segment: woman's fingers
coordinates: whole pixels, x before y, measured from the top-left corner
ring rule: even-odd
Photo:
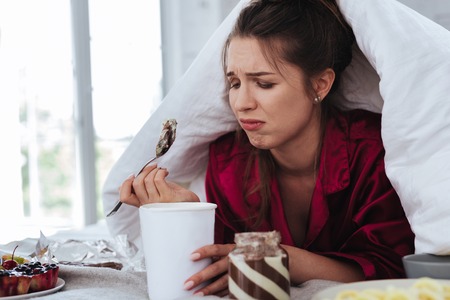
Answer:
[[[195,292],[205,295],[219,294],[228,289],[228,281],[227,277],[228,265],[228,254],[234,249],[235,245],[230,244],[226,245],[220,245],[216,244],[214,245],[209,245],[196,250],[191,256],[194,261],[200,260],[206,258],[211,258],[214,262],[201,271],[195,274],[186,280],[186,285],[189,286],[189,289],[193,289],[200,284],[207,281],[213,280],[209,285]]]
[[[202,271],[196,274],[199,275],[198,279],[193,279],[202,282],[211,280],[211,283],[204,287],[198,290],[196,290],[194,294],[200,294],[205,296],[208,295],[216,295],[221,292],[228,289],[228,257],[223,257],[223,258],[210,265]]]
[[[120,201],[129,205],[135,206],[136,207],[140,207],[142,205],[140,201],[136,196],[136,195],[133,194],[125,200],[120,199]]]
[[[157,165],[149,165],[139,174],[134,178],[132,175],[123,182],[119,192],[121,202],[139,207],[144,204],[162,202],[199,202],[200,200],[196,194],[186,188],[171,182],[167,182],[166,179],[169,173],[166,168],[158,168]]]
[[[121,202],[138,207],[140,206],[140,202],[139,200],[134,193],[133,188],[134,175],[132,174],[123,182],[120,188],[119,193],[119,198]]]
[[[156,164],[150,165],[144,168],[142,172],[137,176],[133,182],[133,186],[134,192],[138,198],[141,202],[141,204],[152,202],[151,200],[155,198],[155,191],[154,193],[155,188],[152,182],[151,178],[153,178],[158,168]],[[150,190],[150,195],[149,193]]]
[[[220,296],[220,297],[228,295],[228,275],[226,272],[225,274],[212,281],[212,283],[201,289],[198,290],[193,294],[198,296],[203,295],[201,296],[211,295]]]
[[[165,168],[159,168],[152,179],[156,194],[152,197],[158,197],[158,202],[199,202],[200,200],[197,195],[188,189],[182,186],[172,182],[166,181],[166,177],[170,174]],[[153,196],[149,194],[149,198]],[[153,173],[150,173],[148,177]]]
[[[171,190],[167,183],[165,179],[167,177],[168,173],[167,169],[162,168],[158,168],[154,173],[152,178],[147,178],[149,177],[148,175],[145,181],[147,186],[147,179],[152,181],[151,182],[152,188],[151,190],[147,189],[149,193],[149,197],[158,197],[159,201],[157,202],[170,202],[172,197],[171,192]],[[155,194],[150,194],[153,193]]]
[[[198,260],[209,257],[210,258],[226,256],[235,248],[235,244],[227,244],[223,245],[219,244],[212,244],[214,245],[209,245],[202,247],[198,249],[192,254],[193,260]]]

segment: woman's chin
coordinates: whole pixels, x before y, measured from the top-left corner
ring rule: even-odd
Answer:
[[[248,135],[250,143],[256,148],[263,150],[267,150],[271,148],[264,137],[258,136],[250,136]]]

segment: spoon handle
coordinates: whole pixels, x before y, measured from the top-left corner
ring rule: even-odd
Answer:
[[[119,199],[116,204],[112,210],[105,216],[108,217],[109,217],[113,215],[118,211],[122,204],[122,203]],[[157,158],[160,156],[157,156],[153,158],[146,162],[137,174],[136,176],[137,176],[142,173],[142,172],[146,166],[147,166]]]
[[[153,158],[146,162],[137,174],[136,176],[137,176],[142,173],[142,172],[145,168],[146,167],[152,162],[159,157],[161,156],[157,156]]]
[[[114,207],[106,216],[107,217],[113,216],[119,209],[121,207],[122,203],[119,199]]]

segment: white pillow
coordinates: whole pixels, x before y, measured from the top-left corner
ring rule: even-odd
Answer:
[[[355,46],[353,61],[343,76],[340,91],[343,101],[339,104],[344,108],[362,108],[383,113],[383,125],[382,134],[386,149],[386,163],[387,173],[399,195],[416,237],[416,253],[426,252],[438,254],[450,253],[450,237],[446,232],[450,225],[450,160],[450,117],[450,82],[450,33],[441,27],[394,0],[338,0],[341,10],[354,30],[360,50]],[[180,182],[191,182],[191,187],[205,200],[203,183],[208,153],[208,144],[219,136],[236,128],[237,124],[224,96],[225,87],[221,65],[222,46],[241,8],[249,1],[242,0],[216,31],[186,73],[165,98],[160,106],[138,133],[111,171],[104,185],[103,198],[105,212],[109,212],[118,198],[118,187],[129,174],[137,172],[143,163],[152,156],[164,119],[176,118],[179,124],[175,143],[165,156],[159,160],[159,165],[169,168],[171,179]],[[115,216],[106,219],[112,235],[127,234],[130,240],[138,241],[140,232],[137,208],[124,205]]]
[[[450,225],[450,32],[400,3],[393,0],[338,0],[341,10],[354,30],[359,47],[380,76],[380,93],[385,102],[382,111],[382,135],[386,151],[385,159],[387,174],[399,195],[406,213],[416,237],[415,244],[417,253],[450,254],[450,236],[448,232]]]

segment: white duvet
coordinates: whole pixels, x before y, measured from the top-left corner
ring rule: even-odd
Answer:
[[[417,253],[450,254],[450,141],[450,32],[395,0],[337,0],[342,12],[353,29],[357,39],[354,58],[346,72],[339,92],[344,100],[340,103],[343,108],[362,108],[382,113],[382,135],[386,150],[385,158],[387,174],[400,197],[408,219],[416,236],[415,243]],[[237,124],[224,96],[224,83],[221,66],[221,52],[223,43],[240,9],[249,0],[242,0],[216,31],[188,70],[172,89],[154,114],[150,117],[112,169],[105,183],[103,193],[104,210],[108,213],[118,199],[118,189],[122,181],[132,173],[136,173],[152,154],[148,149],[153,149],[157,143],[163,120],[174,117],[178,121],[177,138],[169,152],[159,160],[159,165],[169,168],[171,180],[189,183],[204,201],[203,179],[207,161],[209,143],[224,133],[234,130]],[[140,231],[137,208],[124,205],[117,214],[106,219],[112,235],[127,234],[130,240],[140,243]]]

